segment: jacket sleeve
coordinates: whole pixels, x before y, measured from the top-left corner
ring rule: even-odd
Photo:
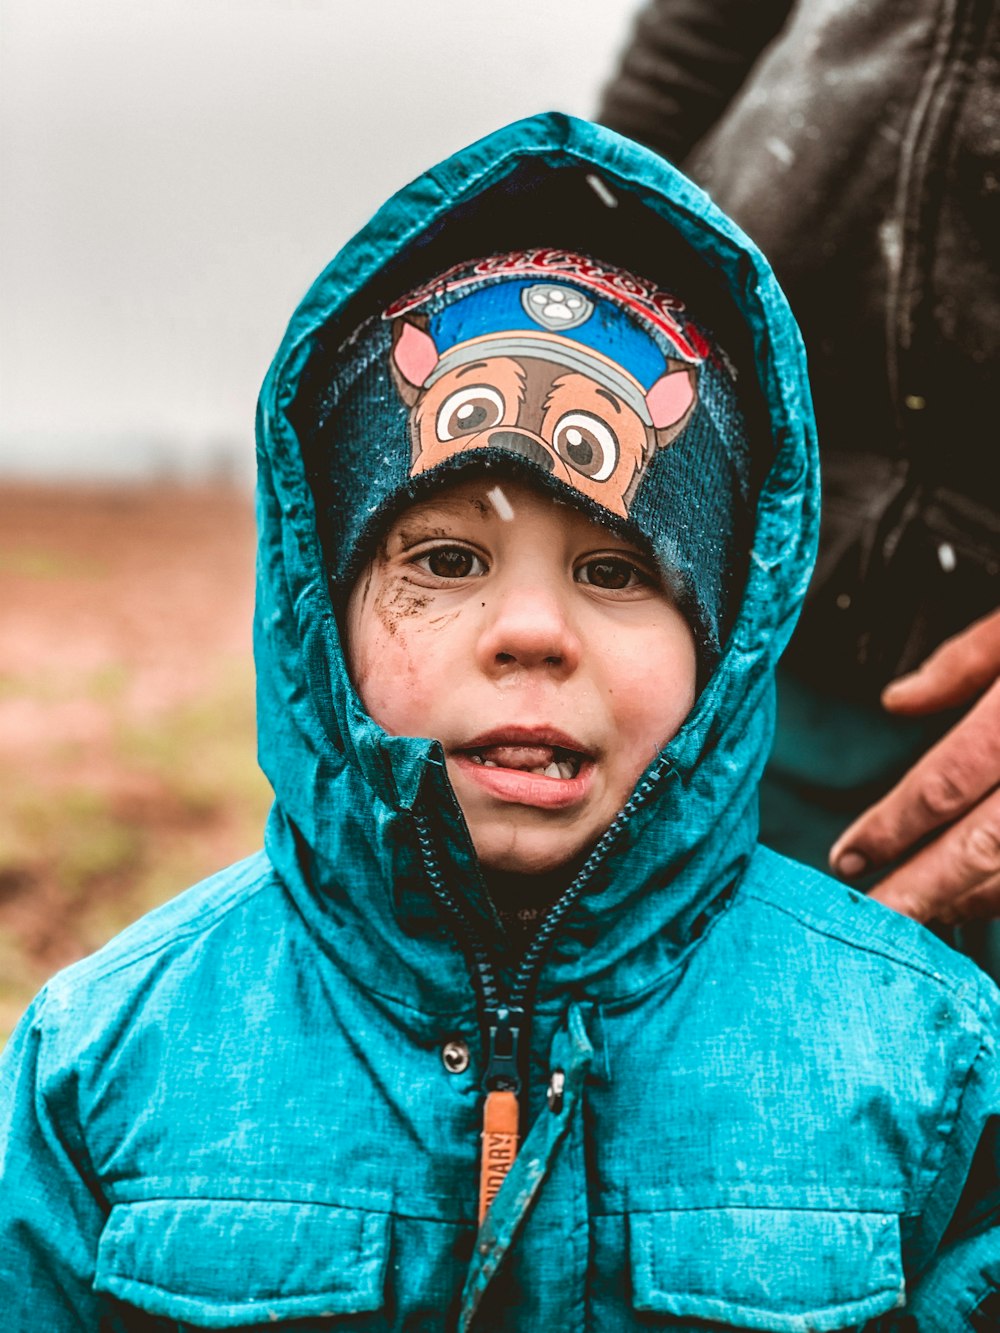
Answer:
[[[902,1317],[889,1325],[893,1333],[988,1333],[1000,1329],[1000,1069],[996,1027],[987,1034],[962,1093],[959,1115],[949,1140],[949,1149],[927,1200],[927,1212],[933,1226],[935,1209],[945,1208],[961,1189],[960,1201],[947,1226],[935,1257],[911,1289]],[[965,1172],[964,1184],[957,1179]]]
[[[80,1145],[60,1122],[45,1084],[45,1035],[43,1027],[45,991],[26,1013],[0,1059],[0,1321],[4,1328],[62,1333],[99,1328],[98,1299],[92,1291],[96,1249],[107,1211],[83,1161]]]
[[[632,137],[679,163],[718,119],[746,77],[759,55],[780,30],[792,6],[792,0],[649,0],[640,13],[615,75],[607,86],[596,118],[611,128]]]

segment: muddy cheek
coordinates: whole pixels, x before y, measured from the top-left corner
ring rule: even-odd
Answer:
[[[391,637],[396,637],[402,624],[406,621],[420,615],[430,603],[430,597],[405,581],[382,584],[377,594],[373,606],[373,612],[380,624]]]

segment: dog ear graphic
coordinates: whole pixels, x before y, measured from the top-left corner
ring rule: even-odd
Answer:
[[[677,361],[668,361],[668,371],[656,381],[646,393],[645,400],[653,427],[658,432],[665,431],[669,433],[666,439],[657,438],[659,446],[669,443],[682,429],[696,401],[695,374],[693,366]]]
[[[394,327],[391,360],[394,379],[401,398],[411,408],[420,396],[424,384],[438,363],[439,357],[437,348],[432,337],[426,330],[407,320],[399,320]]]

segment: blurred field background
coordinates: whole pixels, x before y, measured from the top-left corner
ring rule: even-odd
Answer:
[[[270,791],[256,766],[252,666],[250,653],[254,535],[250,496],[245,489],[220,484],[68,487],[0,483],[0,792],[0,1036],[6,1035],[35,991],[53,970],[91,951],[144,911],[259,845]]]

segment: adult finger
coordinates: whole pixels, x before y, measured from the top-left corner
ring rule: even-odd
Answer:
[[[947,924],[956,924],[983,917],[1000,917],[1000,792],[994,792],[965,816],[877,885],[869,895],[902,913],[922,922],[937,921]]]
[[[896,860],[930,832],[961,817],[1000,783],[1000,684],[999,680],[950,732],[931,748],[886,796],[868,809],[844,832],[831,849],[830,862],[833,871],[848,880]]]
[[[1000,609],[977,621],[942,644],[917,670],[890,683],[882,693],[882,703],[890,711],[913,716],[936,712],[968,701],[1000,676]]]

